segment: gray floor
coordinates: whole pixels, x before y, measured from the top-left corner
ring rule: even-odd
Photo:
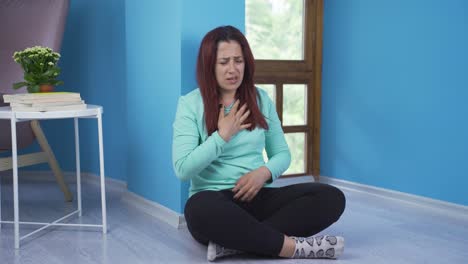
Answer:
[[[322,233],[341,235],[345,237],[346,242],[344,255],[338,260],[303,260],[271,259],[245,255],[222,259],[219,263],[355,263],[363,264],[382,263],[468,263],[468,223],[464,217],[451,218],[429,209],[393,200],[381,198],[360,192],[345,190],[347,198],[347,209],[340,221]],[[177,230],[125,204],[121,200],[124,190],[118,186],[107,185],[109,234],[105,235],[92,229],[55,228],[44,231],[22,242],[21,250],[13,250],[13,225],[3,225],[0,231],[0,264],[33,263],[37,264],[74,263],[206,263],[206,248],[194,242],[186,229]],[[34,182],[22,180],[20,186],[21,220],[49,221],[73,209],[74,205],[64,203],[58,187],[52,182]],[[83,205],[85,210],[82,218],[73,220],[85,223],[94,223],[100,220],[100,207],[98,186],[86,182],[83,187],[84,197]],[[7,179],[3,179],[2,190],[3,219],[12,219],[12,200],[11,183]],[[24,232],[32,230],[24,228]]]

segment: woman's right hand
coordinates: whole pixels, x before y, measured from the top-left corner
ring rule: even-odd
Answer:
[[[247,107],[247,104],[244,104],[239,110],[238,108],[240,103],[237,99],[230,112],[226,116],[224,113],[224,108],[222,105],[220,108],[218,122],[218,134],[227,142],[236,134],[241,130],[250,127],[252,123],[242,124],[246,120],[250,113],[250,109],[246,111]]]

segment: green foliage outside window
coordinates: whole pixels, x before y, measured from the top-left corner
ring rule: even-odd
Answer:
[[[255,57],[257,59],[292,60],[303,60],[303,15],[304,5],[303,0],[246,0],[246,35]]]

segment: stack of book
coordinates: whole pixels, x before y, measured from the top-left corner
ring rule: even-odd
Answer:
[[[77,110],[81,110],[86,109],[86,105],[84,101],[81,97],[79,93],[71,92],[50,92],[46,93],[36,93],[14,94],[4,94],[4,102],[10,104],[12,111],[24,112],[35,111],[54,111]]]

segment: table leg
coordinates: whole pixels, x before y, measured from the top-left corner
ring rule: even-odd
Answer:
[[[99,148],[100,173],[101,196],[101,201],[102,215],[103,233],[106,234],[107,232],[107,225],[106,204],[105,184],[104,163],[103,143],[102,128],[102,112],[99,112],[97,119],[98,123]]]
[[[11,119],[11,125],[12,147],[12,156],[13,182],[14,216],[14,245],[15,249],[19,249],[19,210],[18,187],[18,174],[17,147],[16,124],[16,117],[13,116]]]
[[[77,183],[76,181],[77,187],[77,203],[79,214],[79,216],[82,216],[82,208],[81,187],[81,177],[80,156],[80,152],[79,135],[79,131],[78,118],[74,118],[75,138],[75,147],[76,167],[76,177]]]

